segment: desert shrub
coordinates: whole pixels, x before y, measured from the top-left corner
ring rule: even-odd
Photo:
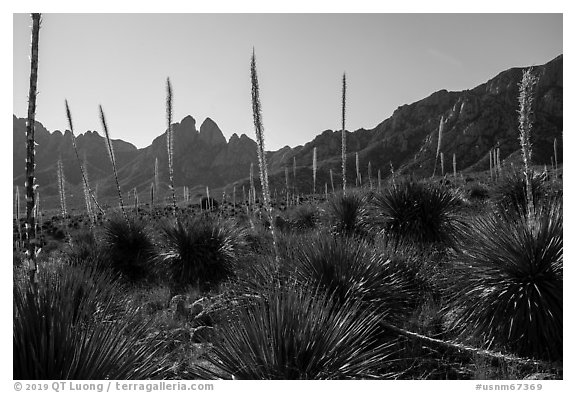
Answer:
[[[206,211],[207,210],[217,210],[219,206],[219,204],[214,198],[210,197],[202,197],[200,204],[202,210]]]
[[[371,193],[364,193],[357,191],[348,191],[345,193],[339,193],[329,199],[326,210],[328,225],[331,231],[335,233],[350,236],[364,236],[368,234],[367,227],[368,212],[367,208],[371,197]]]
[[[366,242],[352,238],[320,234],[316,236],[301,237],[292,244],[292,253],[286,257],[284,263],[292,279],[299,283],[313,288],[317,287],[332,295],[336,302],[342,304],[349,300],[359,301],[367,308],[377,310],[382,317],[396,321],[408,315],[415,305],[420,282],[417,278],[417,270],[404,260],[402,254],[380,248]]]
[[[69,264],[74,265],[91,266],[100,269],[105,269],[109,263],[109,259],[105,247],[102,246],[93,230],[82,230],[71,235],[70,240],[65,249],[65,259]]]
[[[525,174],[519,171],[512,171],[503,177],[497,184],[493,193],[493,199],[496,205],[501,212],[513,212],[522,214],[526,214],[528,204],[527,199],[526,178]],[[532,185],[532,194],[535,207],[546,198],[545,174],[537,174],[532,171],[529,175]]]
[[[119,215],[111,218],[104,226],[103,247],[108,256],[108,263],[109,267],[121,274],[129,280],[134,281],[140,280],[148,278],[152,278],[154,271],[153,263],[155,254],[155,247],[145,222],[136,218],[125,219]]]
[[[243,309],[235,316],[220,326],[212,350],[207,357],[210,367],[196,367],[193,373],[197,377],[203,379],[223,378],[232,379],[361,379],[383,377],[382,371],[390,354],[389,345],[378,343],[376,337],[378,318],[374,313],[365,311],[357,303],[347,302],[340,306],[332,302],[329,294],[312,292],[299,287],[286,286],[272,289],[254,300],[251,305]]]
[[[315,228],[317,224],[318,218],[318,210],[313,206],[309,204],[305,204],[296,207],[290,211],[288,215],[291,226],[293,230],[299,231],[303,231]]]
[[[562,199],[554,199],[539,207],[533,220],[528,219],[526,214],[509,213],[501,215],[495,214],[477,218],[464,237],[462,249],[455,262],[458,277],[453,282],[454,298],[449,307],[453,326],[460,332],[463,338],[472,337],[483,342],[486,346],[506,348],[520,355],[556,360],[562,358],[562,338],[563,244]]]
[[[442,186],[418,183],[413,181],[407,181],[375,195],[373,201],[376,217],[373,222],[373,228],[389,237],[394,238],[399,242],[404,241],[423,244],[435,244],[441,246],[450,246],[454,244],[461,229],[462,218],[459,212],[462,205],[461,199],[457,194]]]
[[[160,376],[164,368],[160,354],[163,348],[161,343],[152,344],[140,340],[147,332],[147,325],[131,326],[128,334],[127,329],[133,313],[119,313],[119,282],[111,281],[110,277],[94,269],[86,269],[78,267],[63,266],[53,271],[46,269],[40,271],[37,293],[28,280],[17,281],[14,287],[13,307],[13,355],[14,379],[128,379],[141,379]]]
[[[193,285],[203,289],[209,289],[231,275],[234,270],[234,264],[239,261],[247,247],[246,229],[229,220],[220,220],[207,217],[202,218],[180,219],[173,223],[166,223],[162,228],[161,250],[159,254],[160,261],[166,265],[170,271],[171,283],[178,289],[186,286]]]
[[[471,186],[469,190],[468,195],[470,199],[483,200],[489,198],[490,194],[488,187],[480,183],[476,183]]]

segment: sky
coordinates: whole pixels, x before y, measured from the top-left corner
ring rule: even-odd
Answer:
[[[40,35],[38,94],[36,118],[51,131],[68,129],[63,100],[68,99],[77,135],[91,129],[103,134],[98,115],[98,105],[102,105],[112,137],[122,139],[143,149],[166,129],[165,98],[166,77],[170,77],[173,89],[174,122],[190,114],[197,120],[197,129],[206,117],[213,118],[228,139],[233,133],[244,133],[255,139],[250,97],[250,56],[255,48],[267,151],[304,144],[326,129],[341,129],[341,74],[347,75],[347,129],[372,128],[390,116],[399,106],[417,101],[441,89],[456,91],[473,88],[509,68],[543,64],[563,53],[563,14],[66,14],[44,13]],[[29,78],[30,14],[13,14],[13,113],[18,117],[26,117]]]

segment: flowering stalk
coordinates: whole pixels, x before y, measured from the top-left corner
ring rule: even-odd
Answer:
[[[19,238],[19,248],[22,241],[22,233],[20,223],[20,193],[19,188],[20,187],[16,186],[15,199],[15,219],[17,227]]]
[[[330,176],[332,192],[334,195],[335,191],[333,176],[333,171],[334,170],[330,169]]]
[[[533,103],[535,96],[535,90],[538,79],[533,73],[532,69],[530,68],[523,72],[523,77],[519,87],[519,124],[520,142],[524,164],[524,171],[526,179],[526,187],[528,206],[528,218],[532,219],[535,213],[535,209],[532,192],[531,173],[531,168],[532,148],[530,140],[531,133],[534,121]]]
[[[70,110],[69,105],[67,100],[65,100],[65,106],[66,114],[71,134],[72,145],[79,165],[82,177],[83,182],[83,186],[87,191],[89,198],[93,200],[94,205],[98,208],[101,213],[104,213],[104,211],[100,206],[97,201],[90,187],[88,180],[87,171],[86,159],[84,159],[84,165],[80,162],[79,153],[77,147],[73,124]]]
[[[30,63],[31,63],[30,73],[28,103],[28,113],[26,127],[26,178],[25,182],[26,194],[26,253],[30,265],[29,278],[35,293],[38,291],[37,282],[37,273],[38,267],[35,259],[36,255],[36,242],[34,230],[35,222],[33,212],[35,204],[35,121],[36,104],[38,69],[38,61],[39,33],[41,21],[41,14],[35,12],[32,16],[32,33]]]
[[[277,241],[274,229],[272,210],[270,203],[270,193],[268,179],[268,173],[266,161],[264,139],[264,130],[262,122],[261,105],[259,95],[259,87],[257,75],[255,55],[254,50],[252,54],[251,65],[252,109],[258,149],[257,148],[260,170],[260,174],[264,204],[264,207],[268,213],[270,222],[270,228],[273,239],[273,244],[277,261],[278,259]]]
[[[249,204],[253,210],[255,203],[255,187],[254,182],[253,167],[253,163],[251,163],[250,166],[250,180],[249,199]]]
[[[316,185],[317,169],[317,149],[315,146],[313,149],[313,194],[316,194],[315,189]]]
[[[434,165],[434,169],[432,177],[436,176],[435,175],[437,163],[440,152],[441,146],[442,136],[444,125],[444,118],[442,115],[440,122],[438,130],[438,139],[436,155]]]
[[[65,183],[64,177],[63,166],[61,158],[57,161],[57,172],[58,188],[60,200],[61,213],[64,220],[66,220],[67,212],[66,206]]]
[[[356,163],[356,187],[361,186],[361,177],[360,168],[359,155],[357,151],[355,155]]]
[[[368,174],[369,186],[371,190],[373,187],[372,183],[371,168],[371,163],[369,160],[368,167]]]
[[[288,167],[285,167],[285,177],[286,195],[286,206],[289,206],[289,172]]]
[[[444,175],[444,155],[442,151],[440,154],[441,168],[441,173],[443,177]]]
[[[107,146],[110,159],[111,159],[115,181],[119,198],[120,207],[125,220],[128,222],[128,218],[125,210],[121,191],[118,178],[115,157],[113,148],[110,137],[103,110],[101,104],[99,107],[100,113],[100,117],[103,127],[106,139]]]
[[[170,186],[172,193],[173,210],[173,214],[176,215],[176,200],[174,184],[173,175],[173,153],[174,149],[173,140],[172,117],[172,89],[169,77],[167,78],[166,85],[166,90],[167,94],[166,99],[166,113],[168,126],[167,131],[167,142],[168,158],[169,174]]]
[[[555,175],[555,179],[558,180],[558,169],[557,150],[557,140],[558,139],[554,138],[554,163]]]
[[[343,191],[345,195],[346,189],[346,143],[345,120],[346,98],[346,75],[344,72],[342,82],[342,147],[342,165]]]

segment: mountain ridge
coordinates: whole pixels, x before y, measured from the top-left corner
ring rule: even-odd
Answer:
[[[474,88],[456,92],[441,90],[413,103],[399,106],[392,115],[371,129],[361,128],[353,132],[347,131],[347,171],[350,184],[354,184],[356,170],[354,154],[358,153],[364,178],[367,174],[367,165],[371,163],[373,178],[379,169],[387,175],[391,165],[396,171],[421,175],[431,175],[436,149],[439,122],[443,116],[446,121],[441,149],[451,169],[452,155],[456,154],[457,170],[482,170],[488,167],[488,151],[498,145],[501,150],[501,159],[505,159],[518,149],[517,110],[518,85],[524,68],[517,67],[506,70]],[[246,135],[233,133],[227,141],[215,120],[207,117],[197,130],[196,121],[190,114],[173,124],[174,138],[174,179],[176,186],[219,188],[235,183],[244,184],[247,180],[251,163],[257,166],[256,142]],[[317,148],[319,186],[329,181],[329,169],[333,170],[335,179],[341,182],[341,131],[325,130],[305,144],[266,152],[272,187],[285,187],[284,168],[292,168],[294,157],[302,175],[297,174],[296,182],[301,190],[311,189],[311,176],[305,175],[311,171],[313,148]],[[536,92],[536,119],[533,143],[535,163],[548,163],[554,138],[562,140],[563,118],[563,54],[545,64],[533,67],[540,77]],[[113,141],[118,163],[120,180],[124,193],[136,187],[140,192],[149,187],[154,175],[154,162],[158,157],[161,182],[167,187],[168,174],[166,144],[166,130],[148,146],[140,149],[129,143],[118,139]],[[80,185],[81,177],[71,145],[71,133],[58,131],[51,133],[37,121],[36,130],[38,146],[37,182],[45,194],[55,193],[56,161],[62,156],[67,181],[74,186]],[[101,192],[106,196],[115,193],[111,168],[102,136],[95,131],[88,131],[76,137],[81,156],[85,155],[90,179],[100,185]],[[25,141],[25,120],[14,117],[14,184],[23,184]],[[253,173],[258,178],[258,168]]]

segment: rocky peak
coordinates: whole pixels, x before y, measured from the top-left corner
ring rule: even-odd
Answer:
[[[180,123],[179,127],[181,130],[192,131],[197,132],[196,127],[196,122],[195,120],[192,116],[188,115],[182,119]]]
[[[206,143],[211,146],[216,146],[222,144],[226,144],[227,142],[224,136],[218,126],[213,120],[208,117],[205,119],[200,128],[200,139]]]

